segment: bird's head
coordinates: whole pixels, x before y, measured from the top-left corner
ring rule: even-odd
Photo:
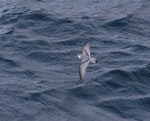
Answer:
[[[77,53],[77,58],[80,59],[81,59],[81,55],[82,56],[80,52],[78,55]]]

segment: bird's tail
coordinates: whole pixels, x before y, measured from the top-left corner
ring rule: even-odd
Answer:
[[[96,63],[97,63],[97,59],[96,58],[92,58],[91,56],[90,60],[91,62]]]

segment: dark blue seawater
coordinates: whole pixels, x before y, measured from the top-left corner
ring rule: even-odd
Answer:
[[[0,121],[150,121],[150,0],[0,0]],[[88,41],[91,45],[91,54],[98,59],[98,64],[89,64],[84,81],[79,80],[78,68],[80,61],[75,57],[81,50],[84,41]]]

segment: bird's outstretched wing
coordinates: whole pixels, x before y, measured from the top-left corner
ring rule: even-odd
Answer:
[[[81,80],[83,80],[85,75],[86,70],[89,63],[89,59],[85,61],[81,63],[80,62],[79,69],[79,75]]]
[[[83,52],[84,50],[86,54],[90,57],[90,46],[87,40],[83,45]]]

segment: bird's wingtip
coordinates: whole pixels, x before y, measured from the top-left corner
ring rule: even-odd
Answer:
[[[84,43],[84,45],[88,43],[88,41],[87,39]]]

